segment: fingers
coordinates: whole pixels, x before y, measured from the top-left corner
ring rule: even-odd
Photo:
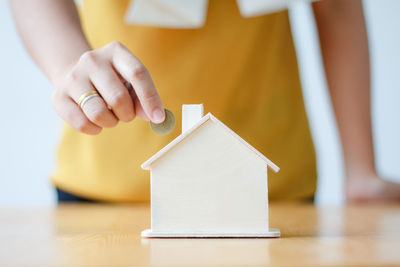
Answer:
[[[126,48],[117,42],[112,42],[109,48],[114,50],[112,59],[112,63],[115,68],[121,75],[124,79],[131,83],[143,109],[147,117],[156,123],[161,123],[165,118],[165,112],[160,98],[148,71],[142,63]]]
[[[164,109],[157,91],[147,70],[139,60],[118,42],[113,42],[100,49],[84,52],[75,65],[70,68],[56,81],[57,87],[54,95],[54,104],[58,114],[68,123],[79,131],[90,134],[98,134],[102,128],[116,126],[119,120],[127,122],[133,120],[136,115],[146,120],[151,120],[156,123],[164,122],[165,116]],[[77,103],[81,96],[95,90],[99,95],[90,95],[81,107]]]
[[[90,121],[75,102],[70,97],[66,95],[60,94],[56,92],[53,96],[52,101],[58,115],[66,122],[70,125],[76,130],[86,134],[95,135],[101,132],[102,128],[96,125]]]
[[[90,78],[92,82],[107,104],[112,110],[119,120],[126,122],[128,122],[134,119],[135,115],[132,98],[131,98],[128,90],[122,82],[110,64],[104,64],[104,66],[97,68],[90,74]]]
[[[144,120],[148,121],[150,120],[144,111],[138,98],[134,90],[133,89],[129,91],[134,104],[134,108],[136,116],[137,116],[143,119]]]
[[[96,125],[102,128],[107,128],[114,127],[118,122],[117,118],[114,115],[107,107],[107,106],[103,99],[99,96],[90,98],[87,102],[86,101],[82,109],[83,112],[90,121]],[[70,96],[75,102],[76,106],[80,109],[80,107],[76,104],[80,97],[84,94],[91,91],[95,90],[88,80],[82,81],[75,87],[70,91]]]

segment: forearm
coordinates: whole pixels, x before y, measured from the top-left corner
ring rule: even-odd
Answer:
[[[90,46],[87,41],[82,31],[78,14],[73,0],[37,0],[33,1],[29,0],[10,0],[11,8],[21,37],[28,51],[34,60],[52,82],[54,83],[59,74],[79,59],[80,55],[86,51],[90,50]]]
[[[328,85],[337,121],[342,143],[347,174],[354,172],[375,172],[371,122],[370,97],[370,76],[368,42],[361,0],[326,0],[313,4],[315,16],[319,32],[322,53]]]

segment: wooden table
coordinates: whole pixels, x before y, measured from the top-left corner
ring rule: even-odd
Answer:
[[[278,239],[141,239],[140,231],[149,227],[149,205],[141,205],[69,204],[47,209],[30,208],[18,209],[0,208],[0,266],[50,266],[54,265],[79,266],[247,266],[284,265],[288,266],[303,265],[357,265],[400,264],[400,205],[351,206],[340,208],[320,208],[307,204],[272,204],[270,212],[272,227],[280,228],[283,237]]]

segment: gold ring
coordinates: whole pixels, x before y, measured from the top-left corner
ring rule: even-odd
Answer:
[[[90,91],[83,94],[79,97],[79,99],[77,103],[81,109],[82,109],[85,103],[90,99],[94,97],[99,96],[99,95],[96,90],[95,92],[94,90],[92,91]]]

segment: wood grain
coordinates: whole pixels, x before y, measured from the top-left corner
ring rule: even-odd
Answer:
[[[240,235],[245,232],[251,236],[269,233],[268,210],[267,164],[218,124],[209,120],[174,148],[152,165],[151,170],[151,191],[152,217],[151,228],[153,233],[161,232],[179,236],[183,234],[218,234],[222,235],[230,233]]]
[[[199,239],[140,239],[140,232],[150,226],[150,209],[148,205],[123,205],[77,204],[62,205],[52,208],[0,208],[0,266],[171,266],[263,266],[267,265],[280,266],[340,265],[345,266],[353,265],[374,266],[382,264],[400,265],[400,205],[392,205],[350,206],[341,208],[318,208],[308,204],[270,204],[270,226],[282,229],[282,239],[217,239],[213,238]]]

